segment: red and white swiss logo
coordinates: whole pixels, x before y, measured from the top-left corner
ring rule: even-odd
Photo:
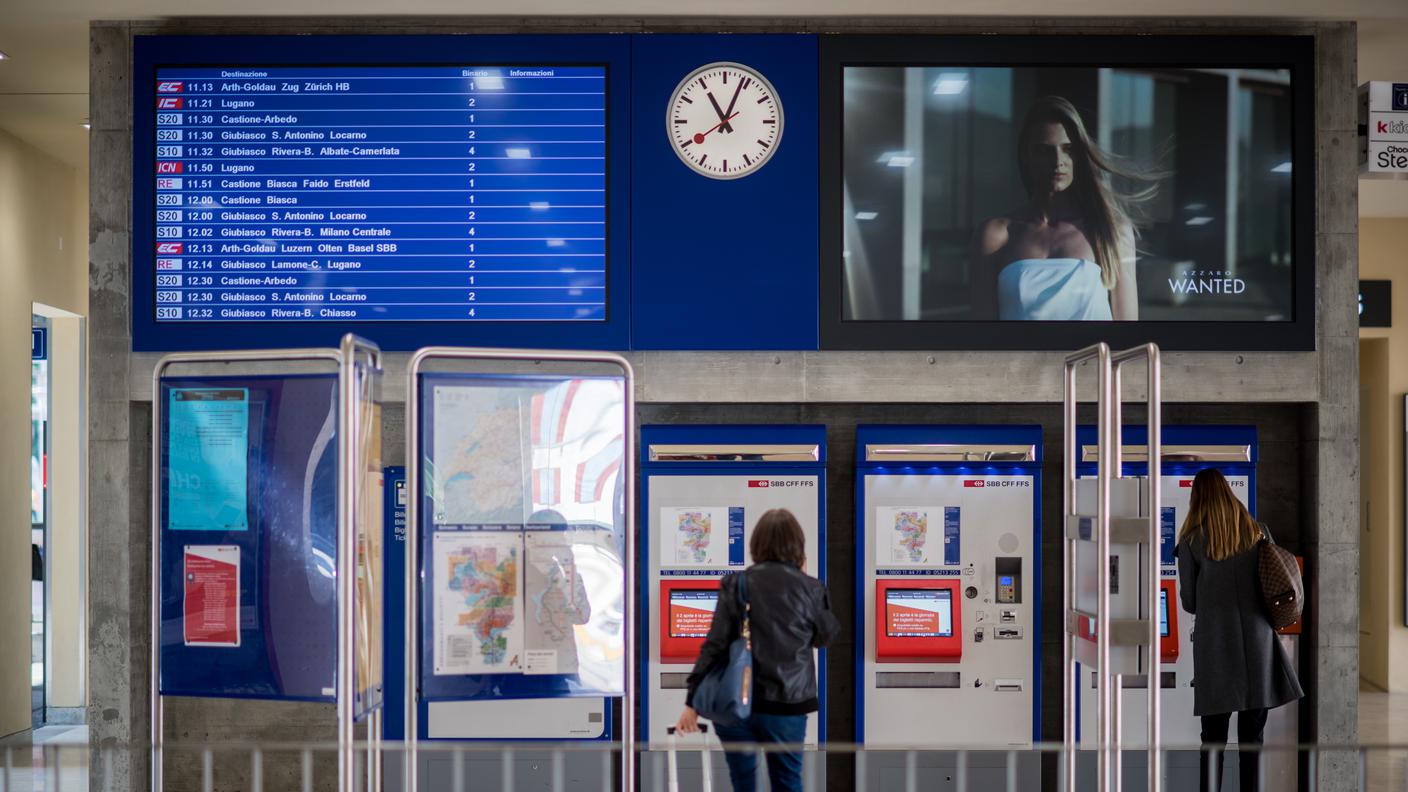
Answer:
[[[180,255],[183,251],[183,242],[161,242],[156,244],[156,253],[166,255]]]
[[[1178,486],[1181,488],[1191,488],[1193,483],[1193,479],[1180,479],[1178,482]]]
[[[183,161],[158,161],[156,164],[156,172],[160,174],[178,174],[183,173]]]
[[[761,480],[748,480],[748,488],[768,488],[770,485],[768,480],[763,479]]]
[[[183,97],[173,96],[158,96],[156,102],[157,109],[182,109],[184,101]]]
[[[986,481],[979,479],[968,479],[963,481],[963,488],[984,488],[986,485]]]
[[[183,93],[183,82],[179,81],[159,81],[157,84],[157,92],[165,94],[174,93]]]

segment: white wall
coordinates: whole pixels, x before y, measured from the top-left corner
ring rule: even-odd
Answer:
[[[0,736],[25,729],[30,726],[30,589],[29,514],[29,437],[30,413],[28,331],[33,303],[41,303],[77,314],[87,314],[87,230],[77,206],[86,205],[86,176],[0,130],[0,605]]]

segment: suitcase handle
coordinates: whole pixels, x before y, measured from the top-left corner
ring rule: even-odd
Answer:
[[[702,734],[707,734],[709,730],[708,725],[709,724],[701,723],[697,725],[699,730]],[[667,727],[667,735],[674,736],[676,733],[676,727],[672,726]]]

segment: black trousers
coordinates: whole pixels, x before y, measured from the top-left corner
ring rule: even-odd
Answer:
[[[1260,751],[1256,749],[1263,743],[1263,736],[1268,714],[1266,708],[1237,712],[1239,792],[1259,792],[1260,772]],[[1221,789],[1225,752],[1219,752],[1214,777],[1217,783],[1209,785],[1210,751],[1225,749],[1228,738],[1231,713],[1201,716],[1202,752],[1200,762],[1200,791],[1205,792],[1217,792]]]

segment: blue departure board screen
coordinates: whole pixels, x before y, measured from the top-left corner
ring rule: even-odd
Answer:
[[[603,65],[543,66],[414,66],[158,67],[155,73],[155,253],[154,289],[156,322],[603,322],[607,317],[607,68]]]

